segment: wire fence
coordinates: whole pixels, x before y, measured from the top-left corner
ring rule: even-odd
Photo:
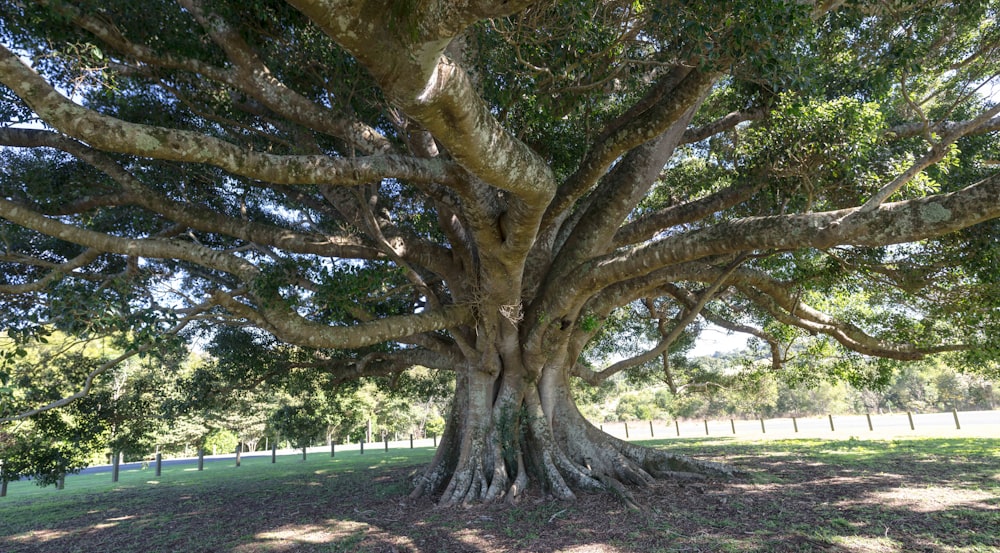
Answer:
[[[893,413],[854,415],[836,415],[771,418],[690,419],[608,422],[599,425],[602,430],[614,436],[625,439],[653,439],[733,436],[752,439],[825,438],[868,437],[874,439],[908,436],[975,437],[1000,438],[1000,411],[972,411],[962,412],[953,411],[940,413],[917,413],[906,411]]]
[[[806,438],[841,439],[849,437],[879,439],[902,437],[955,437],[1000,438],[1000,411],[959,411],[941,413],[902,412],[883,414],[814,416],[773,418],[685,419],[611,422],[597,423],[601,430],[615,437],[630,440],[711,437],[736,437],[742,439],[773,439]],[[286,448],[280,450],[272,443],[270,450],[245,452],[238,446],[235,451],[219,454],[209,454],[202,449],[194,458],[165,460],[158,452],[153,459],[131,463],[123,463],[119,454],[112,464],[90,467],[83,472],[109,472],[113,483],[118,481],[120,471],[138,468],[154,468],[156,476],[160,476],[164,463],[184,463],[196,465],[198,471],[204,470],[206,461],[233,463],[239,467],[244,457],[270,456],[271,463],[277,463],[281,457],[324,454],[334,457],[339,453],[373,454],[407,448],[438,446],[438,437],[415,438],[411,435],[408,440],[390,440],[386,438],[376,442],[332,443],[293,450]],[[65,480],[61,480],[55,488],[62,489]],[[0,491],[0,497],[6,495],[5,484]]]

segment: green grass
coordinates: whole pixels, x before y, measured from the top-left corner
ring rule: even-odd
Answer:
[[[606,494],[582,495],[577,502],[562,502],[536,495],[512,507],[491,506],[468,509],[436,509],[428,503],[406,501],[411,475],[432,458],[432,448],[337,453],[335,458],[316,453],[303,462],[300,456],[246,458],[238,469],[231,461],[206,464],[203,473],[190,466],[166,467],[157,479],[153,469],[122,471],[118,484],[112,484],[110,473],[68,476],[65,490],[38,487],[26,482],[12,483],[7,498],[0,499],[0,552],[119,551],[221,551],[240,553],[289,550],[364,553],[380,551],[475,551],[479,552],[585,550],[625,552],[670,551],[725,551],[748,552],[820,551],[976,553],[1000,549],[1000,439],[817,440],[741,441],[730,438],[647,440],[647,445],[733,464],[750,475],[742,480],[697,483],[662,482],[635,494],[646,510],[634,513]]]
[[[111,472],[67,475],[64,490],[57,490],[54,486],[42,487],[26,480],[8,483],[8,496],[0,499],[2,505],[17,506],[24,502],[57,507],[64,504],[74,505],[81,495],[137,489],[144,487],[175,487],[248,484],[261,479],[283,479],[294,476],[325,475],[336,473],[347,474],[358,471],[366,471],[389,465],[428,463],[434,453],[434,448],[423,448],[369,451],[362,455],[355,451],[338,452],[332,459],[328,453],[315,453],[308,455],[306,461],[302,461],[301,454],[279,455],[272,465],[270,456],[242,457],[241,467],[235,467],[235,460],[205,461],[203,471],[198,471],[196,463],[181,465],[164,465],[158,478],[155,473],[155,464],[151,462],[147,468],[119,471],[119,483],[113,483]]]

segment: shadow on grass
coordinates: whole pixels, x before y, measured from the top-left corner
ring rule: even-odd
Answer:
[[[803,440],[751,443],[712,439],[647,443],[680,452],[733,464],[752,473],[748,479],[687,484],[665,481],[635,492],[645,511],[630,511],[607,494],[581,494],[576,502],[560,502],[532,496],[515,507],[486,506],[467,509],[438,509],[428,502],[406,501],[410,477],[420,467],[403,461],[378,466],[312,461],[278,469],[265,465],[249,467],[236,478],[186,480],[181,477],[154,485],[136,485],[60,498],[56,494],[0,503],[0,552],[113,551],[220,551],[246,553],[270,551],[416,552],[461,551],[490,553],[504,551],[628,552],[685,551],[777,552],[794,551],[855,552],[985,552],[1000,549],[1000,440],[944,439],[888,441],[833,441]]]

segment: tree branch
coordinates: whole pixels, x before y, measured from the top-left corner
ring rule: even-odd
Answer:
[[[275,307],[257,309],[239,301],[233,296],[221,291],[216,291],[211,295],[215,301],[232,313],[273,334],[282,340],[297,345],[314,348],[351,349],[387,342],[395,341],[418,334],[446,329],[469,323],[473,320],[473,308],[467,305],[448,305],[439,309],[415,314],[394,316],[362,323],[349,327],[336,327],[309,321],[289,309],[281,310]]]
[[[74,258],[54,267],[43,277],[33,282],[16,285],[0,285],[0,294],[23,294],[42,291],[50,284],[55,282],[75,270],[85,266],[96,260],[100,256],[102,252],[93,249],[89,249]]]
[[[689,325],[698,317],[707,304],[723,286],[732,273],[749,257],[744,254],[735,260],[706,290],[701,293],[695,304],[688,309],[682,311],[670,332],[663,336],[660,342],[653,348],[639,355],[618,362],[600,371],[595,372],[591,375],[583,374],[577,374],[591,384],[597,384],[620,372],[653,360],[669,349],[685,329]]]
[[[0,198],[0,217],[8,220],[16,224],[52,237],[81,245],[98,251],[131,256],[161,259],[176,259],[192,262],[207,268],[223,271],[239,277],[245,281],[249,281],[258,273],[258,269],[251,263],[236,256],[213,250],[209,248],[188,242],[155,238],[139,239],[123,238],[80,228],[48,218],[14,202]]]
[[[199,60],[158,53],[148,47],[129,41],[113,26],[66,3],[40,0],[40,4],[48,6],[62,16],[71,18],[73,22],[122,54],[154,67],[186,71],[238,89],[268,108],[302,126],[339,138],[365,154],[391,152],[391,144],[382,134],[372,127],[356,120],[332,114],[327,108],[318,105],[280,82],[236,32],[216,18],[214,26],[207,25],[217,43],[225,49],[234,65],[232,69],[219,68]],[[198,5],[187,0],[181,3],[191,13],[205,20]]]
[[[34,129],[1,128],[0,133],[0,144],[17,147],[48,147],[60,149],[87,163],[106,174],[126,190],[128,194],[116,196],[122,202],[105,204],[110,205],[134,204],[160,214],[177,223],[199,231],[223,234],[251,242],[273,246],[295,253],[308,253],[333,257],[361,259],[376,259],[381,255],[378,251],[349,236],[342,237],[316,233],[302,233],[280,227],[248,221],[241,221],[197,205],[173,201],[145,186],[113,160],[82,144],[52,132]],[[100,203],[97,198],[74,208],[91,207]],[[62,212],[75,212],[64,206]]]
[[[694,129],[688,129],[683,136],[682,143],[688,144],[700,141],[732,128],[743,122],[760,120],[766,116],[767,110],[761,108],[745,111],[734,111],[714,121]]]
[[[463,167],[492,186],[511,192],[531,204],[545,203],[555,192],[554,175],[545,160],[501,126],[487,104],[477,94],[465,71],[458,64],[443,56],[448,42],[483,13],[494,13],[492,9],[439,10],[434,12],[395,13],[400,10],[363,10],[360,4],[328,2],[316,0],[290,0],[292,4],[359,60],[373,75],[388,98],[435,137]]]
[[[760,329],[734,322],[716,313],[710,309],[703,309],[701,315],[704,319],[712,324],[731,331],[755,336],[769,345],[773,370],[778,370],[782,367],[783,361],[779,341],[770,334]],[[662,288],[667,294],[691,308],[697,301],[689,291],[667,282]]]
[[[972,120],[956,126],[930,149],[927,154],[915,162],[905,171],[888,184],[883,187],[855,213],[863,213],[873,210],[884,202],[903,186],[926,168],[942,159],[950,150],[949,146],[962,137],[988,122],[995,116],[1000,113],[1000,103]],[[834,224],[841,224],[842,221]]]
[[[613,238],[615,248],[635,244],[650,239],[657,233],[674,227],[698,221],[712,214],[741,203],[749,199],[766,185],[765,181],[761,180],[756,182],[734,185],[707,196],[669,207],[650,213],[622,226]]]
[[[644,99],[624,115],[622,119],[612,123],[596,142],[575,173],[566,179],[560,187],[556,199],[548,208],[542,223],[542,229],[565,216],[571,206],[597,183],[612,163],[627,151],[657,137],[678,121],[703,98],[705,93],[716,80],[717,75],[693,70],[677,68],[654,86]]]
[[[405,156],[385,155],[351,158],[335,158],[319,155],[275,155],[245,149],[219,139],[196,132],[130,123],[78,106],[62,95],[4,46],[0,45],[0,81],[16,93],[44,120],[62,132],[97,149],[159,159],[213,165],[235,174],[278,184],[306,184],[355,185],[385,178],[395,178],[448,184],[462,179],[461,171],[453,163],[439,159],[422,159]]]
[[[955,192],[881,205],[876,209],[864,213],[857,208],[826,212],[745,218],[668,236],[597,259],[581,269],[582,278],[577,285],[563,290],[584,291],[598,289],[608,284],[639,276],[661,267],[711,256],[751,251],[788,250],[807,247],[825,249],[837,245],[882,246],[937,237],[1000,216],[1000,204],[994,200],[1000,193],[1000,172],[975,184]],[[845,221],[836,226],[829,225],[836,220]]]

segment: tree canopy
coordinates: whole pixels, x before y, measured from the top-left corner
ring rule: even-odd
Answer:
[[[579,489],[619,490],[682,471],[724,472],[724,467],[629,444],[602,434],[575,409],[569,381],[597,384],[617,374],[661,361],[664,369],[707,323],[753,336],[779,371],[799,336],[817,336],[815,353],[841,360],[828,369],[848,379],[876,378],[867,359],[915,360],[950,351],[972,362],[994,360],[1000,350],[997,265],[1000,182],[1000,104],[991,93],[1000,79],[1000,26],[996,2],[781,1],[715,2],[576,1],[572,2],[233,0],[125,1],[7,0],[0,2],[0,322],[20,345],[55,329],[74,336],[116,335],[126,359],[197,340],[217,357],[218,376],[230,386],[312,382],[330,389],[365,376],[406,384],[406,371],[419,366],[455,375],[452,408],[438,454],[414,488],[447,504],[518,498],[528,485],[568,500]],[[0,398],[0,420],[9,421],[47,412],[83,395],[113,364],[91,368],[73,395],[28,406]]]

